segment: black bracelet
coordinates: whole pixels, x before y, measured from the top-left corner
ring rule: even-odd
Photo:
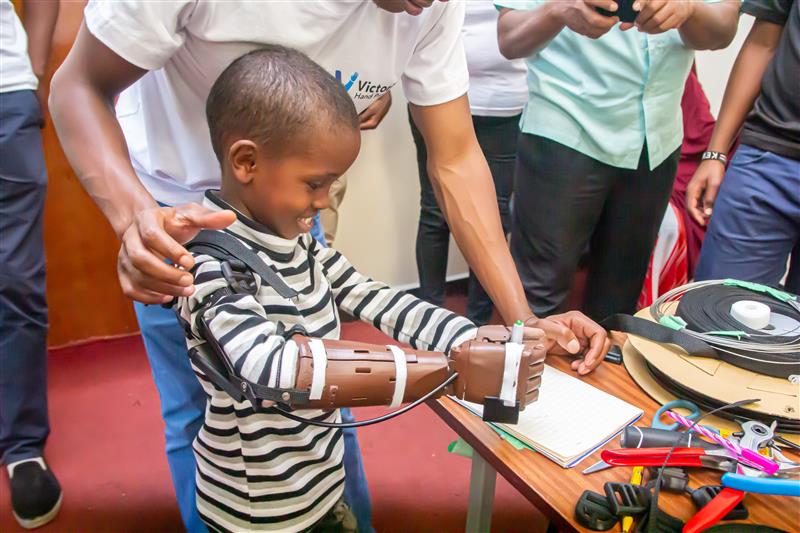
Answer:
[[[713,151],[706,151],[702,154],[701,159],[702,161],[709,160],[717,160],[723,163],[723,164],[727,164],[728,161],[727,154],[719,152]]]

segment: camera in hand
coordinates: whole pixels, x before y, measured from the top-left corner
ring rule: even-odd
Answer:
[[[639,13],[633,9],[634,0],[614,0],[617,4],[618,8],[616,12],[612,12],[601,8],[596,8],[596,11],[602,15],[610,17],[616,16],[620,18],[620,22],[633,23]]]

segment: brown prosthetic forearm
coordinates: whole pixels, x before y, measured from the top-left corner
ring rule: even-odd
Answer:
[[[310,400],[306,403],[292,405],[297,408],[324,408],[388,405],[395,406],[421,398],[442,384],[455,372],[460,373],[455,381],[437,395],[451,394],[468,401],[483,404],[486,397],[498,397],[502,386],[508,333],[506,328],[490,327],[479,329],[477,338],[451,350],[451,359],[441,353],[393,346],[389,347],[349,341],[321,340],[298,336],[291,338],[298,346],[296,389],[310,392]],[[516,397],[521,408],[536,400],[543,366],[544,348],[523,347],[516,379]],[[315,375],[315,364],[320,365]]]

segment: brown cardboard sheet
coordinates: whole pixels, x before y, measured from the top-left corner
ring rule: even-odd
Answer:
[[[721,403],[730,403],[749,398],[760,398],[760,402],[747,406],[748,410],[763,414],[766,422],[773,415],[800,421],[800,384],[792,384],[788,380],[757,374],[720,361],[687,356],[680,348],[671,345],[661,344],[631,334],[623,348],[624,363],[633,380],[653,399],[663,404],[676,398],[655,380],[647,368],[646,363],[651,365],[661,372],[668,375],[683,387],[716,399]],[[708,417],[708,423],[723,429],[739,429],[735,423],[716,417]],[[653,321],[649,309],[643,309],[636,316]],[[800,445],[800,435],[783,434],[788,439]]]

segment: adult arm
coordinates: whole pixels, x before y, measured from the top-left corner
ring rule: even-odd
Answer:
[[[37,96],[44,112],[47,101],[47,86],[45,81],[50,54],[53,35],[59,11],[59,2],[50,0],[26,0],[22,5],[22,23],[28,37],[28,53],[33,71],[39,82]]]
[[[707,150],[726,153],[730,150],[740,130],[760,91],[761,81],[767,66],[771,60],[779,41],[783,26],[762,20],[756,20],[741,49],[733,67],[725,92],[719,115]],[[706,160],[699,165],[687,188],[687,201],[686,206],[691,216],[701,225],[705,225],[712,214],[714,202],[725,173],[725,165],[719,160]]]
[[[181,244],[192,238],[202,227],[217,229],[228,225],[236,218],[232,212],[224,211],[215,213],[195,204],[170,208],[161,208],[143,186],[134,171],[123,134],[114,111],[114,102],[119,93],[146,74],[145,70],[125,60],[92,35],[84,22],[79,30],[73,48],[54,76],[51,87],[50,108],[61,144],[82,185],[102,211],[122,241],[118,262],[118,272],[123,292],[130,297],[146,303],[162,303],[172,297],[191,294],[193,278],[189,273],[164,263],[164,258],[188,270],[194,263],[192,256]]]
[[[474,133],[467,97],[465,95],[446,103],[432,106],[410,105],[411,114],[425,141],[428,154],[428,170],[436,196],[459,248],[507,323],[522,319],[527,326],[543,329],[548,338],[547,351],[576,354],[585,348],[585,360],[575,362],[573,368],[582,373],[587,373],[601,362],[607,348],[607,339],[604,330],[580,313],[572,312],[540,320],[531,313],[502,229],[492,176]]]
[[[607,32],[619,21],[618,17],[606,17],[596,12],[595,7],[601,7],[614,12],[617,8],[616,2],[608,0],[574,0],[568,1],[552,0],[544,2],[530,10],[522,10],[502,8],[498,18],[498,42],[500,51],[507,59],[524,58],[533,55],[546,47],[548,43],[566,27],[578,33],[594,38],[598,38]]]
[[[698,50],[719,49],[728,46],[733,39],[737,29],[740,4],[739,0],[723,0],[719,2],[707,2],[703,0],[638,0],[633,7],[640,11],[634,23],[638,30],[650,34],[658,34],[677,28],[686,47]]]
[[[740,0],[724,0],[720,2],[704,2],[698,1],[686,3],[695,6],[692,15],[679,29],[681,37],[687,47],[697,50],[715,50],[727,47],[732,41],[735,36],[738,27]]]

